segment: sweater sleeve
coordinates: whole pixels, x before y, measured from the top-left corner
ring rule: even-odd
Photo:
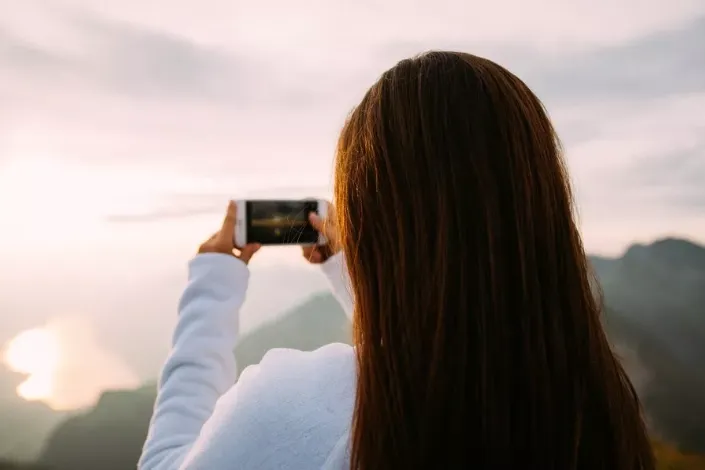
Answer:
[[[327,259],[322,265],[322,270],[329,282],[331,286],[333,294],[341,305],[349,319],[352,319],[354,302],[351,284],[344,255],[341,251]]]
[[[243,262],[234,257],[221,254],[200,254],[189,264],[189,280],[179,304],[179,317],[173,338],[171,351],[162,372],[156,403],[148,434],[138,466],[141,470],[173,470],[181,468],[186,457],[201,433],[204,424],[211,416],[220,397],[234,384],[236,377],[236,366],[233,351],[238,331],[239,310],[244,300],[250,272]]]

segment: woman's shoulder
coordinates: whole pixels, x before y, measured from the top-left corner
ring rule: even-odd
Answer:
[[[311,352],[289,349],[271,349],[257,365],[248,366],[242,373],[235,387],[223,396],[216,407],[214,417],[222,426],[220,431],[209,435],[210,446],[226,448],[230,461],[240,462],[243,468],[316,468],[324,463],[340,439],[349,431],[355,396],[355,354],[352,346],[341,344],[330,344]]]
[[[323,368],[342,369],[340,370],[354,368],[355,358],[354,349],[349,345],[341,343],[331,343],[312,351],[304,351],[295,349],[281,348],[275,348],[268,351],[257,366],[261,369],[270,372],[281,372],[288,376],[291,373],[299,373],[313,369]]]
[[[260,400],[271,400],[277,403],[286,402],[291,405],[295,403],[301,407],[310,403],[318,403],[330,401],[340,404],[354,399],[355,385],[355,353],[351,346],[339,343],[332,343],[311,351],[278,348],[268,351],[258,365],[250,366],[243,371],[239,380],[239,395],[243,398],[250,395]],[[297,411],[287,408],[288,413]]]

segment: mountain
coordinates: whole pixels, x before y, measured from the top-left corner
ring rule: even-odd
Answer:
[[[705,377],[702,373],[705,354],[705,248],[689,241],[667,238],[648,245],[632,245],[621,258],[591,258],[593,267],[600,280],[605,304],[605,325],[613,342],[631,351],[649,376],[639,391],[654,432],[673,442],[677,442],[683,450],[705,453]],[[634,368],[627,368],[630,374],[634,375]]]
[[[607,331],[640,393],[654,435],[674,444],[685,453],[705,453],[705,386],[702,373],[702,361],[705,342],[705,248],[684,240],[664,239],[649,245],[633,245],[619,258],[591,257],[591,263],[600,281],[604,296],[604,319]],[[107,392],[92,411],[66,420],[50,438],[40,460],[58,470],[78,470],[87,469],[122,470],[134,467],[146,432],[154,396],[154,387],[146,387],[135,391]],[[259,361],[264,353],[272,347],[288,347],[311,350],[329,342],[349,340],[350,325],[339,306],[329,294],[321,294],[241,339],[235,353],[241,368]],[[665,462],[701,462],[697,458],[685,457],[660,443],[659,451]]]
[[[20,463],[2,460],[0,460],[0,470],[52,470],[45,466],[37,464],[31,463]]]
[[[322,293],[314,296],[305,303],[292,310],[276,321],[269,323],[250,334],[242,338],[235,350],[237,363],[241,368],[251,364],[257,364],[268,350],[273,347],[284,348],[290,348],[311,351],[332,342],[350,343],[351,335],[351,326],[345,314],[333,296],[327,293]]]
[[[39,402],[28,402],[18,397],[14,390],[22,382],[23,376],[10,371],[0,366],[0,458],[21,461],[34,460],[39,454],[43,444],[53,431],[55,427],[64,420],[67,414],[58,412]],[[4,468],[0,464],[0,469]]]
[[[705,253],[705,248],[683,240],[663,239],[648,246],[636,245],[629,248],[623,257],[612,261],[611,265],[602,264],[596,266],[607,305],[633,322],[637,322],[647,330],[657,333],[657,341],[667,346],[678,360],[692,367],[700,367],[705,356]],[[599,269],[604,271],[599,276]]]
[[[685,453],[672,446],[659,441],[654,441],[653,444],[654,453],[657,461],[657,470],[701,470],[705,469],[705,456],[693,454]]]
[[[39,460],[54,469],[78,470],[83,469],[95,469],[112,470],[135,469],[147,432],[148,424],[153,408],[155,396],[155,386],[147,386],[134,390],[105,392],[93,409],[85,413],[70,417],[58,428],[48,441]]]

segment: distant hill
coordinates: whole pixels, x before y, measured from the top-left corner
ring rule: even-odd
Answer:
[[[653,429],[657,435],[677,444],[681,451],[705,453],[705,388],[702,371],[702,353],[705,346],[705,248],[684,240],[664,239],[649,245],[634,245],[620,258],[591,257],[591,261],[604,291],[606,328],[618,352],[625,356],[625,365],[639,387]],[[134,391],[107,392],[92,411],[69,419],[59,427],[47,444],[41,461],[53,464],[56,470],[78,470],[87,469],[122,470],[133,469],[145,435],[154,396],[153,386]],[[329,294],[321,294],[242,339],[235,353],[241,368],[259,361],[264,353],[272,347],[291,347],[310,351],[330,341],[348,341],[350,326],[341,309]],[[684,457],[668,446],[659,445],[661,455],[678,461],[697,462],[696,458]]]
[[[0,460],[0,470],[52,470],[45,466],[39,464],[29,463],[19,463],[2,460]]]
[[[680,451],[674,447],[656,440],[653,444],[654,453],[656,458],[657,464],[656,470],[705,470],[705,456]]]
[[[135,390],[105,392],[92,410],[69,418],[58,428],[48,441],[39,460],[54,469],[78,470],[85,469],[118,470],[135,469],[146,435],[155,397],[154,385]]]
[[[0,366],[0,458],[22,461],[35,459],[39,454],[44,443],[54,430],[65,418],[67,414],[57,412],[40,402],[27,402],[17,396],[15,392],[16,387],[22,382],[23,377]],[[4,467],[0,466],[0,470]]]
[[[305,303],[292,310],[277,320],[263,326],[252,333],[242,338],[235,350],[236,360],[241,369],[247,365],[259,363],[266,352],[273,347],[298,349],[307,351],[311,351],[332,342],[350,343],[351,335],[351,326],[346,316],[338,303],[330,293],[324,293],[313,296]]]
[[[669,238],[656,241],[650,245],[634,245],[620,258],[590,258],[600,280],[605,302],[605,325],[613,341],[632,350],[641,364],[648,370],[650,377],[640,393],[655,432],[678,444],[683,450],[705,453],[705,377],[703,373],[705,361],[705,248],[689,241]]]
[[[627,319],[656,334],[655,340],[664,345],[679,360],[691,367],[702,366],[705,355],[705,271],[705,248],[685,240],[663,239],[649,245],[634,245],[627,250],[623,257],[611,260],[601,259],[594,265],[599,277],[608,307]]]

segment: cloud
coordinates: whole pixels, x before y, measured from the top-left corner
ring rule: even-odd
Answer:
[[[699,228],[697,172],[676,172],[657,183],[638,176],[652,159],[668,160],[681,152],[697,152],[705,83],[705,63],[699,47],[705,33],[705,6],[700,0],[675,0],[665,7],[661,2],[636,0],[563,2],[551,0],[534,2],[504,1],[478,9],[463,2],[328,2],[316,0],[300,4],[235,2],[203,0],[195,11],[188,3],[123,1],[99,3],[75,0],[44,3],[28,0],[20,6],[0,0],[1,45],[0,62],[6,61],[0,81],[0,125],[5,133],[0,141],[0,159],[35,154],[96,165],[119,164],[137,177],[147,171],[160,183],[159,168],[197,180],[204,193],[227,195],[288,185],[317,186],[329,181],[335,141],[345,116],[376,77],[398,59],[432,48],[460,49],[490,57],[520,75],[546,103],[564,142],[582,211],[604,231],[614,229],[614,220],[637,211],[645,219],[661,217],[663,226]],[[207,202],[174,198],[172,189],[158,193],[165,203],[159,207],[140,207],[114,216],[113,221],[132,222],[206,214],[223,202],[214,196]],[[638,229],[654,234],[657,225]],[[32,4],[33,14],[20,12]],[[131,188],[129,176],[121,184]]]
[[[267,76],[266,70],[245,58],[212,47],[200,46],[188,40],[175,36],[142,29],[126,23],[111,21],[83,14],[69,17],[65,27],[82,36],[82,46],[77,50],[65,51],[53,51],[50,45],[31,42],[0,30],[0,63],[20,76],[52,86],[59,84],[83,87],[93,87],[121,95],[125,99],[151,99],[192,100],[232,106],[245,106],[257,97],[254,77]]]
[[[535,85],[536,90],[550,101],[564,104],[600,100],[641,100],[659,98],[667,96],[705,91],[705,55],[701,49],[705,41],[705,15],[677,28],[655,32],[614,47],[603,47],[579,53],[563,54],[554,59],[538,61],[526,77],[528,82]]]
[[[557,108],[554,119],[567,129],[583,126],[590,129],[590,138],[567,141],[568,159],[575,177],[600,187],[611,186],[620,191],[633,189],[638,186],[646,189],[657,183],[684,188],[691,186],[702,187],[702,174],[699,170],[705,163],[705,115],[701,111],[705,106],[705,92],[669,96],[650,100],[615,100]],[[687,171],[680,170],[687,160]]]
[[[92,76],[95,81],[113,87],[115,91],[139,98],[177,97],[228,103],[241,106],[247,102],[249,87],[246,79],[253,74],[253,65],[243,58],[166,34],[140,29],[126,23],[105,20],[83,14],[70,22],[71,26],[77,28],[86,35],[86,43],[91,45],[84,63],[91,68],[86,71],[86,75]]]
[[[204,43],[217,43],[265,54],[287,51],[300,58],[318,58],[323,51],[338,51],[338,62],[348,60],[359,62],[360,54],[372,45],[387,43],[395,39],[419,39],[433,43],[471,39],[535,44],[550,50],[619,43],[663,28],[667,29],[705,11],[701,0],[672,0],[666,6],[660,0],[575,0],[569,3],[559,0],[536,0],[529,3],[519,0],[499,0],[491,3],[460,0],[441,0],[432,2],[423,0],[349,1],[309,0],[293,3],[282,0],[265,2],[217,0],[184,1],[177,4],[168,0],[153,0],[147,5],[138,0],[111,1],[98,3],[91,0],[61,0],[52,3],[66,8],[91,10],[97,14],[132,22],[151,29],[176,33]]]
[[[51,52],[15,36],[10,32],[0,28],[0,60],[7,68],[21,69],[25,69],[29,72],[41,72],[65,66],[62,58]]]
[[[697,185],[705,192],[705,188],[702,184],[705,179],[705,137],[700,142],[690,147],[671,154],[667,154],[655,159],[651,159],[641,163],[638,168],[634,168],[635,172],[635,179],[637,183],[658,184],[666,182],[677,182],[678,184]],[[703,130],[705,134],[705,126]]]
[[[212,214],[217,213],[217,209],[213,208],[196,208],[192,209],[182,208],[175,208],[171,210],[167,209],[140,214],[117,214],[106,217],[106,221],[112,223],[134,223],[157,222],[162,221],[166,219],[183,218]]]
[[[320,186],[277,186],[273,183],[273,187],[264,190],[256,188],[249,188],[245,185],[239,185],[237,193],[218,192],[188,193],[173,193],[165,194],[161,204],[158,208],[140,212],[118,213],[109,215],[105,220],[111,223],[123,224],[160,222],[166,220],[173,219],[190,218],[214,214],[220,215],[224,213],[227,201],[234,199],[299,199],[312,198],[330,200],[332,196],[332,191],[330,187]]]
[[[622,180],[626,190],[636,192],[642,201],[667,206],[676,210],[690,211],[694,210],[701,211],[705,208],[705,138],[698,143],[687,148],[677,149],[670,153],[665,153],[654,158],[646,159],[633,166],[632,171],[627,173]],[[705,136],[705,126],[702,131]]]
[[[316,15],[298,5],[294,10],[283,4],[271,11],[250,5],[236,5],[229,18],[216,16],[226,6],[220,0],[203,1],[201,18],[209,18],[215,27],[226,19],[231,26],[230,37],[216,42],[204,31],[184,27],[183,10],[155,3],[150,11],[130,2],[97,6],[79,0],[59,3],[59,7],[38,9],[51,19],[53,35],[39,35],[30,28],[0,28],[0,63],[5,62],[7,69],[47,81],[65,80],[76,86],[98,86],[127,98],[142,99],[200,100],[214,106],[260,108],[267,103],[290,109],[336,102],[352,104],[376,76],[398,59],[432,48],[454,48],[485,54],[504,62],[520,73],[547,98],[565,101],[629,96],[636,97],[696,90],[703,88],[704,63],[699,47],[705,35],[705,10],[692,1],[672,2],[666,12],[655,3],[622,0],[619,5],[573,2],[567,12],[561,3],[545,0],[524,12],[519,3],[510,2],[483,9],[483,16],[471,15],[466,5],[454,1],[431,5],[420,1],[413,9],[379,5],[373,16],[369,6],[312,2]],[[356,18],[366,26],[367,35],[352,34]],[[580,48],[569,47],[565,35],[580,38]],[[621,21],[633,2],[635,10],[628,21]],[[338,18],[345,20],[334,29],[325,23]],[[159,24],[147,20],[153,12],[161,14]],[[579,26],[569,20],[578,14],[581,19]],[[491,22],[493,17],[501,14],[503,22]],[[189,13],[190,24],[201,23]],[[538,14],[543,5],[550,14]]]

